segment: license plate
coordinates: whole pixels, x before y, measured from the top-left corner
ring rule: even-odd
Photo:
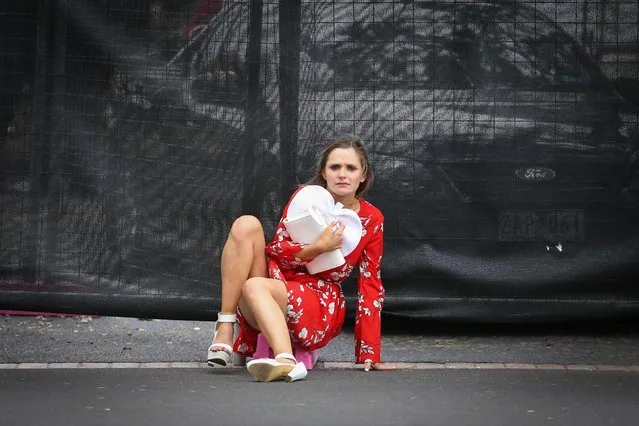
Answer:
[[[514,211],[502,212],[500,220],[499,239],[505,241],[529,241],[533,240],[562,241],[577,241],[583,239],[584,215],[582,211],[578,210],[546,210],[542,211]]]

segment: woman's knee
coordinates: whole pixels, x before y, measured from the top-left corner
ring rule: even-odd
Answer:
[[[242,289],[242,296],[247,300],[254,300],[259,299],[264,297],[265,292],[268,292],[268,288],[266,286],[263,278],[259,277],[253,277],[244,282]]]
[[[280,281],[261,277],[253,277],[244,282],[242,289],[242,298],[251,306],[262,303],[266,300],[273,299],[283,312],[286,313],[288,301],[288,295],[286,287],[284,283]]]
[[[244,215],[237,218],[232,225],[230,233],[231,236],[241,241],[243,241],[254,236],[259,236],[257,237],[263,238],[264,233],[262,225],[260,221],[257,217],[250,215]]]

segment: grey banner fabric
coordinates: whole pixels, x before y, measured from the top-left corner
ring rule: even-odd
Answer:
[[[636,2],[580,1],[462,1],[412,2],[408,1],[144,0],[39,0],[0,5],[0,194],[0,309],[13,309],[192,319],[214,318],[220,302],[219,256],[232,220],[243,213],[260,216],[270,239],[284,204],[297,185],[309,179],[323,144],[343,134],[358,134],[365,141],[376,173],[369,200],[384,212],[386,237],[382,276],[387,291],[386,314],[447,320],[516,322],[637,316],[639,312],[639,155],[639,7]],[[354,276],[343,287],[350,300],[357,296]]]

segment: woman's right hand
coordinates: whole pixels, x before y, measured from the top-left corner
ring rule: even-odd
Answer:
[[[319,240],[317,242],[318,246],[322,252],[327,252],[341,248],[345,226],[342,222],[337,220],[330,223],[320,236]]]

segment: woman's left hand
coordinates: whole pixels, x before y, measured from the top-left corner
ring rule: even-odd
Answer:
[[[396,367],[388,364],[379,363],[375,363],[368,361],[364,363],[364,371],[375,370],[385,371],[386,370],[392,370],[396,369]]]

